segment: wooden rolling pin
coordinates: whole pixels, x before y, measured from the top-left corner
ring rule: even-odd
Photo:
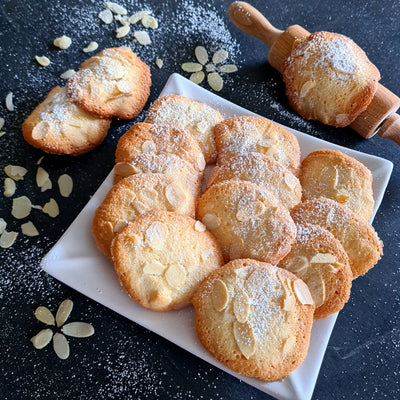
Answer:
[[[269,62],[277,71],[282,72],[282,64],[290,55],[292,50],[293,44],[296,39],[303,39],[310,35],[310,32],[297,25],[290,26],[284,31],[278,29],[271,25],[267,19],[257,10],[246,2],[236,1],[230,5],[228,10],[230,18],[235,25],[243,31],[263,41],[270,49],[268,59]],[[365,111],[360,114],[349,126],[365,138],[369,138],[377,133],[380,136],[394,141],[400,145],[400,115],[395,113],[400,106],[400,98],[378,83],[378,87],[373,99]]]

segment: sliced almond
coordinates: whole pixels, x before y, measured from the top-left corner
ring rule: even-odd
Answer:
[[[110,9],[106,9],[102,11],[97,16],[106,24],[111,24],[113,21],[113,15]]]
[[[18,219],[22,219],[26,217],[30,214],[32,206],[31,201],[26,196],[23,196],[13,199],[12,212],[11,212],[14,217]]]
[[[204,79],[205,77],[205,73],[202,71],[198,71],[200,72],[195,72],[190,75],[189,80],[196,84],[200,84]]]
[[[218,68],[218,71],[222,73],[233,73],[238,71],[238,69],[236,65],[228,64],[227,65],[223,65]]]
[[[45,137],[49,132],[49,130],[50,128],[48,123],[44,121],[41,121],[33,128],[32,133],[32,138],[36,140],[39,140]]]
[[[186,197],[185,193],[182,190],[176,183],[170,183],[165,189],[165,194],[166,198],[171,205],[176,208],[180,208],[185,203]]]
[[[8,165],[4,168],[4,172],[5,172],[7,176],[16,181],[23,180],[26,173],[27,173],[27,169],[24,168],[24,167],[12,165]]]
[[[117,28],[115,32],[116,32],[116,38],[120,38],[125,37],[128,33],[129,35],[130,30],[130,26],[128,25],[122,25],[121,27]]]
[[[163,66],[163,60],[161,59],[156,59],[155,62],[156,65],[160,70]]]
[[[31,221],[28,221],[28,222],[21,225],[21,230],[24,235],[30,237],[38,236],[39,234],[39,232]]]
[[[197,168],[198,166],[199,171],[203,171],[204,170],[206,166],[206,162],[203,154],[201,153],[199,153],[196,158]]]
[[[316,86],[316,82],[312,80],[310,80],[306,82],[302,85],[300,92],[300,98],[307,96],[308,92],[313,88]]]
[[[35,317],[40,321],[48,325],[50,325],[54,326],[55,324],[55,320],[53,315],[50,310],[46,307],[42,306],[39,306],[35,311]]]
[[[65,197],[69,197],[72,192],[73,188],[73,181],[71,177],[67,174],[64,174],[59,177],[58,181],[58,185],[61,196]]]
[[[148,227],[145,233],[145,236],[146,244],[155,249],[156,248],[160,248],[166,240],[168,236],[168,228],[164,223],[157,221],[155,221]]]
[[[149,15],[145,15],[141,20],[141,24],[146,28],[156,29],[158,27],[158,23],[156,19],[153,16]]]
[[[212,302],[214,307],[217,311],[221,311],[225,309],[228,303],[229,299],[229,295],[228,290],[226,285],[222,280],[218,279],[217,278],[213,284],[211,296]]]
[[[51,329],[47,328],[40,331],[38,334],[31,338],[31,341],[33,345],[36,349],[41,349],[43,348],[49,344],[53,336],[53,332]]]
[[[43,207],[42,211],[47,214],[51,217],[54,218],[58,216],[59,214],[59,208],[57,202],[52,198],[50,198],[49,202],[46,203]]]
[[[313,305],[314,303],[312,296],[308,287],[301,279],[298,279],[294,281],[293,286],[294,292],[297,298],[301,304],[306,305]]]
[[[181,67],[183,71],[192,73],[193,72],[198,72],[202,70],[202,65],[198,63],[195,63],[190,62],[186,63],[183,63],[181,66]]]
[[[195,55],[197,60],[201,65],[205,65],[208,61],[208,57],[209,57],[206,49],[202,46],[197,46],[195,49]]]
[[[221,91],[223,87],[223,80],[221,76],[216,72],[210,72],[207,77],[207,81],[210,87],[215,91]]]
[[[267,137],[268,138],[263,138],[258,141],[258,145],[264,148],[268,148],[272,147],[277,144],[277,143],[276,139]]]
[[[329,253],[319,253],[311,258],[310,263],[321,263],[325,264],[338,262],[335,256]]]
[[[248,359],[254,354],[255,350],[255,339],[252,327],[248,322],[244,323],[241,323],[237,321],[234,321],[233,326],[233,332],[235,340],[241,352],[246,359]]]
[[[113,228],[113,232],[116,233],[117,233],[121,232],[124,227],[128,224],[128,221],[124,220],[121,220],[116,222]]]
[[[7,224],[6,221],[2,218],[0,218],[0,236],[6,229]]]
[[[141,148],[143,153],[154,153],[156,150],[156,146],[153,140],[145,140],[142,145]]]
[[[60,305],[57,311],[56,316],[56,321],[57,327],[59,327],[63,325],[69,317],[70,314],[73,308],[73,302],[69,299],[65,299]]]
[[[69,357],[70,351],[68,342],[64,335],[59,333],[55,333],[53,337],[53,348],[57,356],[61,359],[66,359]]]
[[[64,334],[73,337],[88,337],[94,334],[94,329],[92,325],[88,323],[82,322],[72,322],[63,326],[61,330]]]
[[[293,174],[289,172],[285,172],[284,179],[285,184],[291,189],[294,189],[298,184],[298,180]]]
[[[18,235],[18,233],[13,231],[9,232],[8,232],[4,230],[1,234],[0,239],[0,247],[5,249],[11,247],[14,243]]]
[[[157,275],[162,275],[164,272],[166,268],[166,266],[156,260],[152,260],[148,262],[147,261],[143,268],[143,272],[144,274]]]
[[[8,177],[4,179],[4,196],[6,197],[10,197],[14,195],[16,188],[16,186],[15,181]]]
[[[144,46],[149,45],[151,44],[151,40],[147,32],[143,31],[135,31],[134,33],[134,37],[138,42],[140,44]]]
[[[67,36],[63,35],[62,36],[55,39],[54,38],[53,45],[57,47],[64,50],[69,48],[72,42],[71,38]]]
[[[288,337],[288,338],[285,342],[283,346],[283,347],[282,351],[284,355],[290,352],[293,348],[296,342],[296,336],[292,335]]]
[[[93,41],[89,43],[86,47],[81,50],[86,53],[87,53],[95,51],[99,46],[97,42]]]
[[[7,110],[12,112],[13,111],[14,111],[13,97],[13,93],[11,92],[9,92],[6,97],[5,100]]]
[[[287,291],[286,290],[285,295],[283,307],[283,310],[291,312],[295,307],[296,302],[295,298],[291,292]]]
[[[294,258],[290,259],[291,260],[287,263],[286,268],[287,269],[295,274],[297,274],[308,269],[309,265],[309,263],[307,257],[303,256],[295,256]]]
[[[131,201],[132,206],[136,211],[140,215],[145,213],[145,212],[149,211],[149,207],[145,205],[145,204],[137,199],[135,199]]]
[[[233,308],[234,314],[238,322],[243,323],[245,323],[248,319],[250,315],[250,300],[247,293],[242,289],[240,289],[236,292],[233,303]]]
[[[5,122],[4,118],[1,118],[0,116],[0,131],[3,127]]]
[[[172,265],[166,270],[165,274],[165,278],[169,285],[174,288],[180,288],[185,281],[186,279],[186,270],[182,265],[176,264]]]
[[[322,279],[320,275],[311,275],[307,280],[307,284],[311,293],[313,299],[315,304],[316,308],[320,307],[325,301],[326,293],[324,280]]]
[[[75,75],[76,71],[72,69],[69,69],[67,70],[63,73],[60,75],[61,80],[62,79],[68,79],[74,75]]]
[[[48,185],[47,182],[48,180],[49,182],[49,176],[48,172],[43,169],[42,167],[38,167],[36,175],[36,183],[39,188],[41,188],[46,185]]]
[[[221,49],[214,53],[214,54],[212,58],[212,62],[215,64],[221,63],[225,61],[228,57],[229,54],[228,53],[226,50]]]
[[[217,228],[221,225],[221,221],[219,217],[218,217],[214,214],[208,213],[207,215],[206,213],[202,219],[202,223],[208,228],[206,229],[212,230]]]
[[[204,232],[206,230],[206,226],[201,222],[200,221],[196,221],[194,227],[195,231],[202,232]]]
[[[105,2],[106,7],[114,14],[125,15],[127,14],[127,12],[126,8],[114,2]]]
[[[139,11],[129,17],[128,21],[130,24],[134,24],[140,21],[146,16],[150,14],[150,12],[148,11]]]
[[[35,58],[38,64],[43,67],[47,67],[51,62],[49,58],[45,56],[35,56]]]

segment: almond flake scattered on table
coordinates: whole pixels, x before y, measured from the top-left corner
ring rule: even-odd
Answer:
[[[85,53],[91,52],[97,50],[98,46],[98,43],[94,41],[91,42],[87,45],[88,46],[82,49]]]
[[[51,62],[48,57],[44,56],[35,56],[35,58],[38,64],[43,67],[47,67]]]
[[[12,112],[13,110],[14,112],[13,96],[13,92],[9,92],[6,97],[5,100],[7,110]]]

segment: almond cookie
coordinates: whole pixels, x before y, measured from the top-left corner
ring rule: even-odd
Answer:
[[[168,125],[184,129],[191,133],[198,142],[202,150],[207,163],[215,163],[217,159],[217,155],[215,145],[214,132],[214,128],[216,124],[223,120],[221,114],[206,104],[195,101],[179,95],[169,95],[157,99],[149,109],[145,122],[160,125]]]
[[[307,224],[297,226],[297,237],[296,241],[292,246],[290,253],[282,260],[279,262],[278,266],[289,270],[308,285],[316,307],[314,314],[314,319],[326,318],[328,316],[341,310],[349,298],[352,278],[352,274],[347,255],[341,244],[331,233],[317,225]]]
[[[191,164],[177,156],[168,153],[158,154],[141,153],[133,157],[130,162],[121,162],[116,164],[114,168],[114,183],[116,183],[125,177],[136,174],[145,173],[162,173],[172,177],[182,183],[195,197],[199,197],[201,194],[202,180],[202,175],[197,172]]]
[[[300,175],[300,179],[303,190],[303,195],[306,200],[323,196],[331,199],[345,205],[367,220],[372,216],[374,205],[372,186],[372,175],[369,169],[361,163],[353,158],[337,150],[317,150],[307,155],[302,164],[302,170]]]
[[[363,50],[347,37],[339,34],[327,32],[316,32],[303,40],[296,42],[290,56],[283,64],[282,74],[286,87],[286,92],[290,105],[304,118],[318,120],[326,124],[338,127],[346,126],[356,119],[358,115],[366,109],[376,92],[380,75],[378,70],[369,60]]]
[[[118,47],[105,49],[84,62],[77,73],[72,76],[66,83],[67,93],[71,100],[85,110],[103,118],[114,118],[131,119],[137,116],[143,108],[150,93],[151,80],[149,67],[128,47]]]
[[[64,87],[55,86],[48,94],[45,100],[37,106],[27,118],[22,125],[23,138],[31,145],[48,153],[62,155],[78,155],[89,151],[101,143],[107,134],[111,121],[107,119],[101,119],[81,109],[71,102],[67,95]]]
[[[242,259],[232,261],[212,273],[207,277],[193,297],[192,301],[195,311],[195,325],[200,342],[216,359],[238,373],[268,381],[274,381],[282,379],[296,369],[304,360],[308,350],[314,310],[314,304],[307,285],[290,272],[269,264],[249,259]]]
[[[199,218],[215,236],[221,246],[225,261],[241,258],[250,258],[275,264],[287,254],[296,237],[296,227],[287,209],[268,191],[250,182],[231,180],[212,185],[202,196],[198,201],[197,212]]]
[[[218,163],[222,162],[224,158],[230,159],[233,155],[245,155],[251,152],[257,152],[273,159],[288,169],[297,176],[300,164],[300,150],[298,142],[295,136],[290,132],[281,126],[261,117],[241,116],[228,118],[215,126],[215,134],[216,146],[218,153]]]
[[[234,156],[227,161],[216,166],[212,171],[207,183],[207,187],[226,180],[237,180],[248,181],[258,185],[269,191],[288,209],[292,208],[301,201],[302,189],[299,180],[292,173],[277,162],[259,153],[249,153],[251,154],[240,156]]]
[[[123,179],[113,186],[106,196],[102,203],[96,211],[92,225],[92,232],[98,247],[106,256],[110,257],[110,246],[115,234],[119,232],[130,221],[140,215],[154,209],[160,209],[194,216],[195,202],[194,196],[180,183],[174,179],[164,174],[150,174],[133,175]]]
[[[116,151],[116,163],[125,162],[130,162],[135,155],[143,153],[158,154],[156,155],[167,153],[175,155],[190,163],[198,171],[203,172],[206,165],[203,154],[197,142],[190,133],[185,130],[168,126],[154,125],[143,123],[137,123],[130,128],[119,140]]]
[[[154,210],[143,215],[130,222],[116,237],[113,242],[111,251],[115,269],[122,285],[131,298],[146,308],[156,311],[165,311],[181,308],[189,304],[193,295],[205,277],[211,272],[223,265],[223,258],[218,244],[213,236],[205,230],[204,225],[189,217],[166,211]]]
[[[347,207],[327,198],[321,197],[316,199],[308,200],[296,206],[291,212],[292,217],[296,224],[301,224],[308,223],[318,225],[326,229],[334,235],[337,240],[341,243],[348,256],[351,269],[354,278],[364,274],[376,264],[381,257],[383,245],[377,234],[371,225],[363,218],[356,214]]]

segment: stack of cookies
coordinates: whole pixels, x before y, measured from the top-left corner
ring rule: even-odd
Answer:
[[[78,72],[67,81],[66,87],[56,87],[51,90],[44,101],[35,108],[22,125],[24,139],[33,146],[51,154],[68,155],[79,155],[93,149],[102,142],[108,131],[112,118],[132,119],[141,112],[149,96],[151,83],[149,67],[144,63],[127,47],[119,47],[106,49],[87,60],[82,64]]]
[[[142,306],[155,311],[177,309],[192,303],[195,309],[196,329],[201,343],[217,359],[237,372],[269,381],[282,379],[302,363],[307,353],[313,320],[326,317],[340,310],[349,298],[352,279],[362,275],[375,265],[382,253],[382,244],[368,220],[373,210],[372,176],[369,170],[356,160],[338,151],[319,150],[309,154],[301,164],[299,145],[295,136],[284,128],[263,118],[242,116],[223,119],[220,113],[207,105],[180,96],[170,95],[158,99],[151,107],[144,123],[133,125],[121,138],[117,146],[114,185],[96,212],[93,222],[93,233],[99,249],[112,260],[121,283],[129,295]],[[205,166],[216,162],[207,182],[203,182]]]

